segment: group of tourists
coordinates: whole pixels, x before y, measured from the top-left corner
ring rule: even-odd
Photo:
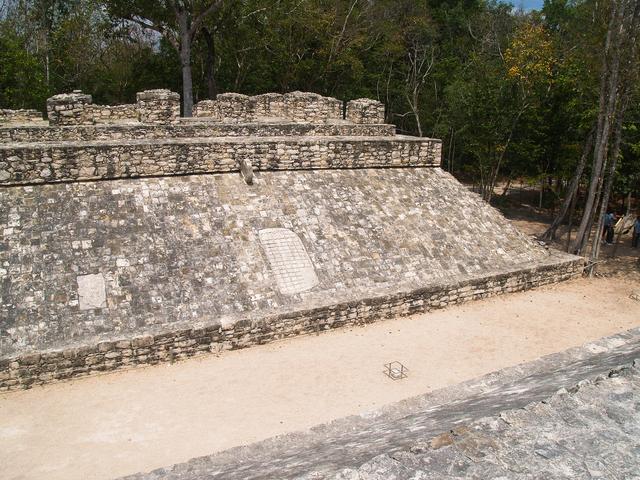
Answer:
[[[608,245],[613,244],[614,234],[614,229],[616,221],[616,217],[613,212],[609,212],[604,215],[603,224],[602,241]],[[632,248],[638,248],[640,241],[640,215],[638,215],[634,221],[632,228]]]

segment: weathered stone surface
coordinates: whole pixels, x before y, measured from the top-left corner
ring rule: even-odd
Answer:
[[[312,263],[300,238],[292,230],[281,228],[269,228],[258,231],[258,236],[272,270],[278,286],[279,291],[283,294],[291,294],[300,293],[311,289],[319,283]]]
[[[43,121],[43,116],[41,112],[31,109],[20,109],[16,110],[4,109],[0,109],[0,125],[28,125],[34,123],[39,123]]]
[[[51,127],[40,125],[0,127],[0,143],[29,143],[75,141],[119,140],[126,139],[132,140],[164,138],[252,137],[298,137],[321,136],[350,137],[389,137],[395,135],[395,126],[378,124],[374,125],[343,123],[292,123],[287,121],[262,123],[258,122],[228,124],[201,118],[181,119],[179,123],[167,125],[163,124],[126,124],[110,125],[104,124]]]
[[[171,123],[177,121],[180,115],[180,95],[165,89],[156,89],[139,92],[136,94],[138,118],[140,122],[153,124],[156,123]]]
[[[253,186],[247,186],[239,174],[159,178],[6,188],[0,190],[0,231],[5,249],[0,252],[0,264],[5,272],[0,283],[1,358],[16,358],[31,350],[73,348],[79,344],[91,346],[105,340],[128,340],[147,335],[168,335],[165,340],[143,347],[137,344],[131,361],[110,364],[108,368],[122,368],[131,364],[168,360],[166,352],[188,356],[203,353],[197,345],[208,345],[210,350],[240,348],[289,336],[418,312],[446,305],[571,278],[581,272],[581,258],[553,254],[518,233],[502,216],[438,168],[414,169],[289,171],[257,173]],[[283,294],[259,238],[260,229],[285,228],[298,235],[312,263],[319,283],[309,290]],[[105,308],[80,310],[76,276],[99,273],[103,275],[107,294]],[[80,373],[93,353],[85,353],[75,371]],[[21,379],[28,380],[38,372],[24,369]],[[192,331],[220,324],[224,324],[203,334]],[[186,340],[196,340],[192,345],[180,344]]]
[[[85,94],[78,90],[67,94],[59,94],[47,99],[47,114],[50,124],[55,126],[68,125],[76,125],[89,124],[93,123],[93,118],[88,108],[92,102],[92,95]]]
[[[104,276],[100,273],[96,274],[80,275],[77,278],[78,290],[78,301],[80,310],[86,310],[106,307],[106,290]]]
[[[488,417],[466,426],[453,429],[451,446],[418,452],[404,452],[379,455],[358,467],[344,470],[332,477],[337,480],[348,474],[358,480],[401,478],[396,475],[401,471],[402,478],[425,478],[456,479],[460,478],[517,479],[540,478],[548,479],[639,478],[640,460],[637,443],[640,433],[640,418],[636,408],[640,400],[640,371],[637,366],[613,370],[609,376],[582,382],[569,393],[564,390],[543,401],[530,404],[523,409],[506,411],[495,417]]]
[[[249,158],[255,170],[275,170],[361,168],[439,165],[441,156],[441,141],[414,137],[336,137],[324,136],[320,137],[190,138],[178,139],[78,142],[6,145],[0,143],[0,160],[11,177],[1,184],[16,184],[124,178],[146,176],[210,173],[239,171],[240,160]],[[40,174],[46,167],[52,173],[45,179]]]
[[[640,328],[504,370],[388,406],[378,411],[348,417],[301,432],[283,435],[247,446],[232,449],[147,473],[128,476],[128,480],[171,480],[222,479],[229,480],[294,479],[439,479],[498,478],[502,479],[583,478],[635,478],[640,462],[637,447],[640,424],[637,408],[640,397],[640,373],[637,359],[633,368],[615,366],[631,365],[640,353]]]
[[[346,119],[357,124],[379,124],[384,123],[385,115],[385,108],[383,103],[370,99],[363,98],[348,102],[346,108]]]

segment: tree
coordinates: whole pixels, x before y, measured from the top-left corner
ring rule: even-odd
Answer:
[[[592,261],[598,257],[600,233],[602,229],[602,215],[608,207],[608,197],[611,186],[609,182],[603,193],[603,186],[606,173],[607,161],[612,162],[613,168],[608,172],[611,179],[615,171],[615,162],[619,151],[620,139],[616,139],[612,158],[610,158],[610,141],[613,131],[621,132],[622,123],[629,99],[628,93],[637,79],[637,38],[640,19],[640,3],[635,0],[611,0],[609,21],[602,58],[599,105],[590,182],[584,210],[572,249],[580,255],[587,244],[597,211],[598,202],[600,212],[594,237]]]
[[[179,56],[182,73],[183,100],[183,115],[189,118],[192,114],[193,104],[192,53],[192,45],[195,37],[207,17],[220,8],[225,0],[107,0],[108,9],[111,15],[134,23],[145,29],[155,31],[164,37],[175,49]]]

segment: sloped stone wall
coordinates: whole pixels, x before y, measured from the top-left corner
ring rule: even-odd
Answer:
[[[188,328],[130,338],[122,338],[67,349],[30,353],[0,360],[0,391],[31,388],[33,386],[115,370],[174,361],[208,353],[215,353],[269,343],[276,340],[299,335],[311,334],[347,326],[367,324],[383,319],[409,315],[464,302],[510,292],[515,292],[570,279],[582,275],[582,259],[571,260],[454,283],[440,285],[346,303],[263,318],[249,318],[230,324],[215,323],[197,328]]]
[[[146,336],[164,335],[173,354],[190,354],[200,348],[236,348],[303,332],[442,306],[467,299],[553,282],[578,273],[582,259],[545,249],[520,233],[497,212],[439,168],[392,168],[265,172],[257,172],[252,185],[247,185],[238,173],[0,188],[0,235],[4,249],[0,250],[0,359],[11,359],[35,352],[60,351]],[[198,334],[171,333],[214,327],[207,342]],[[278,251],[297,251],[291,262],[279,264]],[[113,355],[89,360],[98,364],[118,357]],[[91,367],[83,356],[79,368]],[[286,236],[273,235],[286,229]],[[134,355],[149,355],[143,349]]]

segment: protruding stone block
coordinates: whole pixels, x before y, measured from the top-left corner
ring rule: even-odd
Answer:
[[[346,119],[357,124],[383,124],[385,121],[385,107],[383,103],[375,100],[364,98],[353,100],[348,102],[346,108]]]
[[[139,120],[143,123],[171,123],[177,121],[180,115],[180,95],[167,89],[156,89],[154,90],[148,90],[137,93],[137,107]]]
[[[73,93],[56,95],[47,99],[47,114],[51,125],[72,125],[93,124],[93,116],[90,107],[92,100],[92,95],[84,94],[79,90],[74,90]]]
[[[79,306],[81,310],[87,310],[99,308],[106,308],[106,290],[105,281],[103,275],[99,273],[97,274],[81,275],[77,276]]]

